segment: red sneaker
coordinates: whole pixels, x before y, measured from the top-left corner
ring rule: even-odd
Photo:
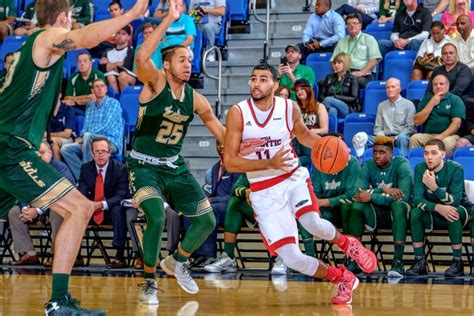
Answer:
[[[355,261],[359,266],[365,273],[372,273],[377,267],[377,259],[375,254],[370,250],[364,247],[359,240],[353,237],[347,236],[349,245],[344,253],[349,257],[355,260]]]
[[[337,285],[337,293],[332,299],[332,303],[337,305],[346,304],[350,304],[352,301],[352,292],[359,286],[359,281],[355,275],[350,271],[346,269],[343,265],[339,265],[339,269],[343,272],[342,279]]]

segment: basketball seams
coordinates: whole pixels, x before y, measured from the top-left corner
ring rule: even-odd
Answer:
[[[333,173],[332,170],[334,167],[334,165],[337,161],[338,154],[339,148],[339,141],[338,143],[337,139],[333,139],[336,141],[336,148],[333,160],[332,159],[332,164],[328,171],[328,173]]]

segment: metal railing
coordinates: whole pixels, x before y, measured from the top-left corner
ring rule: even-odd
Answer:
[[[204,52],[202,59],[202,70],[205,76],[218,81],[217,82],[218,86],[217,91],[217,97],[214,112],[219,119],[222,113],[221,96],[222,82],[221,84],[222,78],[222,54],[220,50],[217,46],[212,46]],[[215,49],[217,58],[218,66],[218,71],[217,76],[209,74],[207,70],[206,64],[206,60],[209,53]]]
[[[269,37],[270,15],[270,0],[266,0],[266,20],[261,19],[257,14],[256,9],[257,11],[256,6],[257,0],[252,0],[251,2],[251,6],[253,14],[256,20],[260,22],[265,24],[266,28],[265,32],[265,36],[263,52],[263,58],[260,62],[267,62],[269,57]]]

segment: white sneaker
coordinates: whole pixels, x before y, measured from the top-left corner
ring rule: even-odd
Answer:
[[[224,251],[213,263],[207,265],[204,267],[204,271],[214,273],[219,273],[224,272],[235,273],[237,270],[237,266],[235,258],[231,259]]]
[[[285,275],[274,275],[271,277],[272,283],[273,285],[276,290],[280,292],[284,292],[288,289],[288,285],[287,276]]]
[[[185,291],[191,294],[195,294],[199,292],[199,288],[198,286],[191,276],[187,267],[188,262],[184,263],[177,262],[171,255],[168,256],[160,262],[160,266],[168,275],[175,276],[180,287]]]
[[[275,261],[271,271],[271,275],[286,275],[288,271],[288,269],[287,267],[284,263],[282,259],[278,256]]]
[[[214,52],[210,52],[207,57],[206,60],[209,62],[214,62],[216,61],[215,54]]]
[[[145,283],[142,285],[140,293],[140,303],[150,305],[155,305],[159,304],[159,301],[157,295],[157,284],[156,280],[152,279],[144,279]]]

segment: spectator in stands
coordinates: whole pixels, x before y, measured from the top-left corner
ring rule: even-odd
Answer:
[[[458,133],[463,119],[465,119],[465,105],[460,97],[449,92],[449,79],[444,75],[440,74],[433,77],[433,85],[434,95],[431,97],[425,97],[418,105],[416,114],[414,120],[416,126],[424,125],[424,132],[415,134],[410,139],[410,148],[419,147],[423,147],[430,139],[438,139],[442,141],[448,153],[451,153],[455,149],[456,143],[459,138]]]
[[[458,37],[457,20],[461,15],[465,15],[469,18],[472,23],[474,23],[474,12],[471,11],[470,0],[449,0],[449,9],[445,12],[444,12],[442,16],[441,21],[445,27],[443,32],[453,38]]]
[[[349,222],[352,200],[352,196],[356,193],[354,185],[360,173],[361,167],[358,160],[351,156],[347,166],[340,172],[333,174],[326,174],[321,172],[316,168],[312,168],[311,178],[314,191],[318,199],[318,204],[322,217],[332,223],[337,227],[341,227],[344,234],[349,234]]]
[[[411,276],[427,275],[427,264],[424,254],[424,244],[425,232],[435,229],[447,228],[453,254],[452,264],[445,272],[446,277],[464,276],[462,256],[462,240],[463,228],[468,222],[469,214],[472,210],[472,204],[467,200],[464,185],[464,170],[458,163],[446,159],[445,143],[437,139],[432,139],[424,145],[424,162],[417,164],[415,168],[413,198],[413,208],[410,213],[410,226],[415,256],[415,261],[413,265],[405,274]]]
[[[281,58],[282,63],[278,67],[278,71],[280,75],[279,83],[281,85],[289,87],[290,89],[294,87],[295,83],[298,79],[303,79],[307,80],[312,87],[315,83],[315,75],[313,69],[310,67],[300,64],[301,57],[301,53],[299,45],[294,44],[290,44],[285,49],[285,57]],[[290,97],[292,100],[296,100],[296,94],[292,89],[290,92]]]
[[[17,36],[23,36],[27,35],[28,36],[39,30],[39,27],[37,26],[37,22],[35,10],[36,0],[35,0],[31,2],[30,2],[23,13],[22,13],[20,22],[21,24],[14,30],[14,34]]]
[[[404,272],[403,256],[407,230],[407,219],[410,208],[409,202],[411,197],[412,179],[410,165],[407,159],[403,157],[393,157],[393,150],[394,146],[393,139],[386,136],[380,135],[375,137],[373,152],[373,159],[366,161],[355,184],[355,194],[353,200],[350,218],[350,234],[361,240],[364,230],[364,226],[370,231],[374,231],[378,228],[391,228],[394,242],[394,254],[392,268],[388,273],[388,277],[403,277]],[[348,267],[352,272],[358,267],[353,260]]]
[[[343,38],[337,45],[334,51],[331,61],[333,61],[335,56],[342,52],[346,53],[350,56],[351,60],[350,70],[355,78],[356,77],[360,88],[365,88],[367,82],[374,80],[375,69],[378,63],[382,58],[375,38],[371,35],[362,32],[362,20],[360,14],[356,13],[354,14],[349,14],[346,19],[349,35]]]
[[[1,84],[4,80],[7,73],[8,69],[10,65],[10,62],[13,57],[14,53],[13,52],[9,52],[5,55],[3,63],[4,65],[4,70],[0,72],[0,82]]]
[[[378,19],[377,14],[379,10],[380,2],[379,0],[348,0],[348,3],[341,5],[338,9],[334,10],[341,15],[347,23],[347,19],[348,15],[352,14],[359,14],[361,21],[362,29],[365,29],[369,24]]]
[[[461,97],[468,92],[471,81],[471,71],[468,66],[463,63],[458,61],[458,55],[456,46],[452,43],[446,43],[442,49],[442,57],[444,65],[435,68],[432,74],[425,93],[425,97],[429,97],[433,96],[433,78],[438,75],[441,74],[447,77],[449,81],[449,88],[451,93]]]
[[[290,88],[286,86],[282,85],[280,85],[276,93],[276,95],[285,99],[289,99],[290,97]]]
[[[197,257],[195,264],[204,266],[208,264],[217,257],[217,233],[218,227],[223,227],[226,215],[226,208],[229,200],[232,194],[232,187],[239,177],[241,173],[231,173],[226,170],[223,161],[224,145],[216,141],[216,150],[219,156],[219,160],[213,165],[211,173],[211,185],[210,194],[208,198],[210,202],[216,218],[216,226],[213,231],[202,245],[197,249],[193,255]],[[190,222],[186,220],[185,222],[187,227],[189,227]]]
[[[72,143],[73,141],[73,133],[75,130],[75,113],[74,109],[68,106],[61,101],[62,94],[60,94],[55,109],[50,118],[49,123],[48,129],[51,142],[51,147],[53,155],[57,160],[61,160],[61,155],[60,150],[63,144]]]
[[[432,21],[432,17],[430,11],[417,3],[417,0],[403,0],[406,6],[405,10],[397,11],[394,24],[390,38],[390,40],[379,40],[379,46],[382,56],[385,56],[387,52],[394,50],[411,50],[418,51],[421,45],[422,41],[428,38]]]
[[[378,22],[382,24],[393,22],[395,18],[397,12],[405,10],[406,6],[402,0],[380,0],[379,15],[380,16]]]
[[[14,34],[15,20],[17,12],[16,1],[12,0],[3,0],[0,5],[0,45],[4,41],[7,36]]]
[[[356,78],[350,73],[351,61],[351,57],[346,53],[343,52],[336,55],[332,62],[334,73],[327,75],[325,79],[318,83],[319,89],[319,98],[327,108],[329,113],[333,113],[337,118],[343,118],[352,112],[360,112],[360,107],[358,101],[359,86]]]
[[[52,245],[51,249],[54,250],[54,240],[62,222],[62,217],[55,212],[49,212],[49,210],[44,210],[33,208],[27,205],[20,204],[10,209],[8,216],[15,252],[20,256],[19,260],[12,262],[12,265],[38,264],[39,260],[38,256],[34,248],[32,240],[29,233],[28,224],[44,220],[45,218],[40,215],[48,216],[51,227],[51,235]],[[68,167],[62,162],[53,158],[51,148],[47,142],[41,142],[38,155],[43,161],[49,164],[72,183],[76,183]]]
[[[149,22],[143,24],[142,28],[142,32],[144,40],[146,40],[151,34],[155,28],[155,25]],[[151,59],[157,69],[159,65],[163,65],[161,60],[162,56],[160,51],[158,47],[154,52],[151,57]],[[135,50],[135,55],[136,55],[140,48],[142,44],[140,43],[141,44],[137,44],[137,46]],[[136,69],[136,65],[135,60],[133,66],[133,70],[135,73]]]
[[[96,58],[102,58],[104,51],[110,48],[114,48],[116,44],[115,37],[116,39],[116,34],[114,34],[106,40],[95,47],[89,49],[90,54]],[[119,0],[112,0],[109,5],[108,9],[111,17],[114,18],[123,15],[125,12],[121,3]],[[134,34],[134,29],[132,24],[128,24],[132,35]],[[133,36],[130,36],[128,44],[131,45],[132,43]]]
[[[132,71],[133,67],[134,53],[133,47],[128,44],[131,36],[131,28],[127,25],[120,30],[115,36],[116,43],[114,47],[106,49],[100,61],[99,69],[104,72],[108,85],[116,91],[114,92],[120,93],[124,87],[136,84],[136,76]]]
[[[433,71],[435,67],[443,66],[442,51],[442,47],[450,40],[443,34],[443,24],[438,21],[434,21],[431,26],[431,37],[424,40],[421,45],[418,51],[411,77],[412,80],[417,80],[430,79]]]
[[[203,34],[205,40],[206,38],[206,50],[214,45],[216,35],[220,33],[222,27],[226,27],[222,23],[222,17],[225,16],[226,8],[226,0],[191,0],[189,6],[189,15],[193,17],[198,28]],[[215,51],[208,53],[207,61],[211,62],[215,61]]]
[[[105,84],[106,80],[102,72],[94,68],[93,69],[92,57],[87,53],[82,53],[77,56],[77,67],[78,71],[69,78],[65,93],[64,103],[70,106],[75,106],[76,114],[84,116],[85,106],[88,102],[93,101],[95,97],[92,91],[92,83],[97,79],[102,79]]]
[[[444,13],[448,6],[449,2],[449,0],[423,0],[422,3],[424,7],[430,10],[433,20],[434,21],[440,21],[442,17],[443,12]]]
[[[416,132],[414,121],[414,117],[416,110],[412,101],[406,99],[401,96],[401,89],[400,80],[395,78],[389,78],[386,83],[386,91],[388,99],[380,103],[377,108],[377,113],[374,128],[374,136],[369,136],[368,144],[373,145],[375,136],[389,136],[394,142],[396,147],[400,149],[401,156],[406,157],[408,156],[410,136]]]
[[[167,13],[169,8],[169,1],[167,0],[160,0],[154,12],[153,16],[154,18],[163,19]]]
[[[325,106],[321,103],[316,100],[314,94],[312,87],[308,81],[304,79],[300,79],[295,82],[295,86],[291,89],[296,92],[297,102],[301,110],[302,117],[303,121],[308,128],[308,129],[317,134],[324,134],[328,132],[328,114]]]
[[[314,52],[332,52],[337,44],[345,35],[345,27],[344,19],[337,13],[331,9],[331,0],[317,0],[315,8],[315,13],[311,14],[307,22],[303,35],[303,43],[299,44],[302,55],[301,61],[304,65],[306,62],[307,55]]]
[[[72,29],[78,29],[83,27],[93,22],[93,4],[91,0],[71,0],[70,3],[71,8],[70,9],[72,13]]]
[[[472,21],[470,17],[462,13],[457,19],[457,29],[459,33],[457,37],[453,41],[456,46],[458,51],[459,61],[463,63],[468,66],[471,70],[471,72],[474,71],[474,34],[472,26]]]
[[[122,117],[122,110],[119,102],[115,99],[107,96],[107,87],[102,79],[96,79],[93,83],[92,90],[96,100],[87,103],[83,129],[79,134],[80,137],[75,139],[74,143],[62,145],[61,153],[66,163],[67,163],[76,179],[79,179],[80,169],[82,164],[93,160],[93,155],[90,144],[95,137],[101,136],[106,138],[111,142],[111,154],[120,154],[122,151],[122,147],[124,131],[124,125]]]
[[[111,159],[111,151],[112,145],[108,139],[104,137],[95,137],[90,144],[93,156],[93,160],[82,165],[81,168],[78,189],[85,196],[94,202],[94,214],[91,220],[92,224],[102,225],[103,223],[112,224],[113,228],[113,237],[112,244],[116,251],[116,255],[107,266],[108,269],[122,268],[126,266],[125,258],[124,254],[127,230],[126,221],[126,209],[121,205],[122,200],[131,198],[128,181],[127,170],[125,166],[119,162]]]

